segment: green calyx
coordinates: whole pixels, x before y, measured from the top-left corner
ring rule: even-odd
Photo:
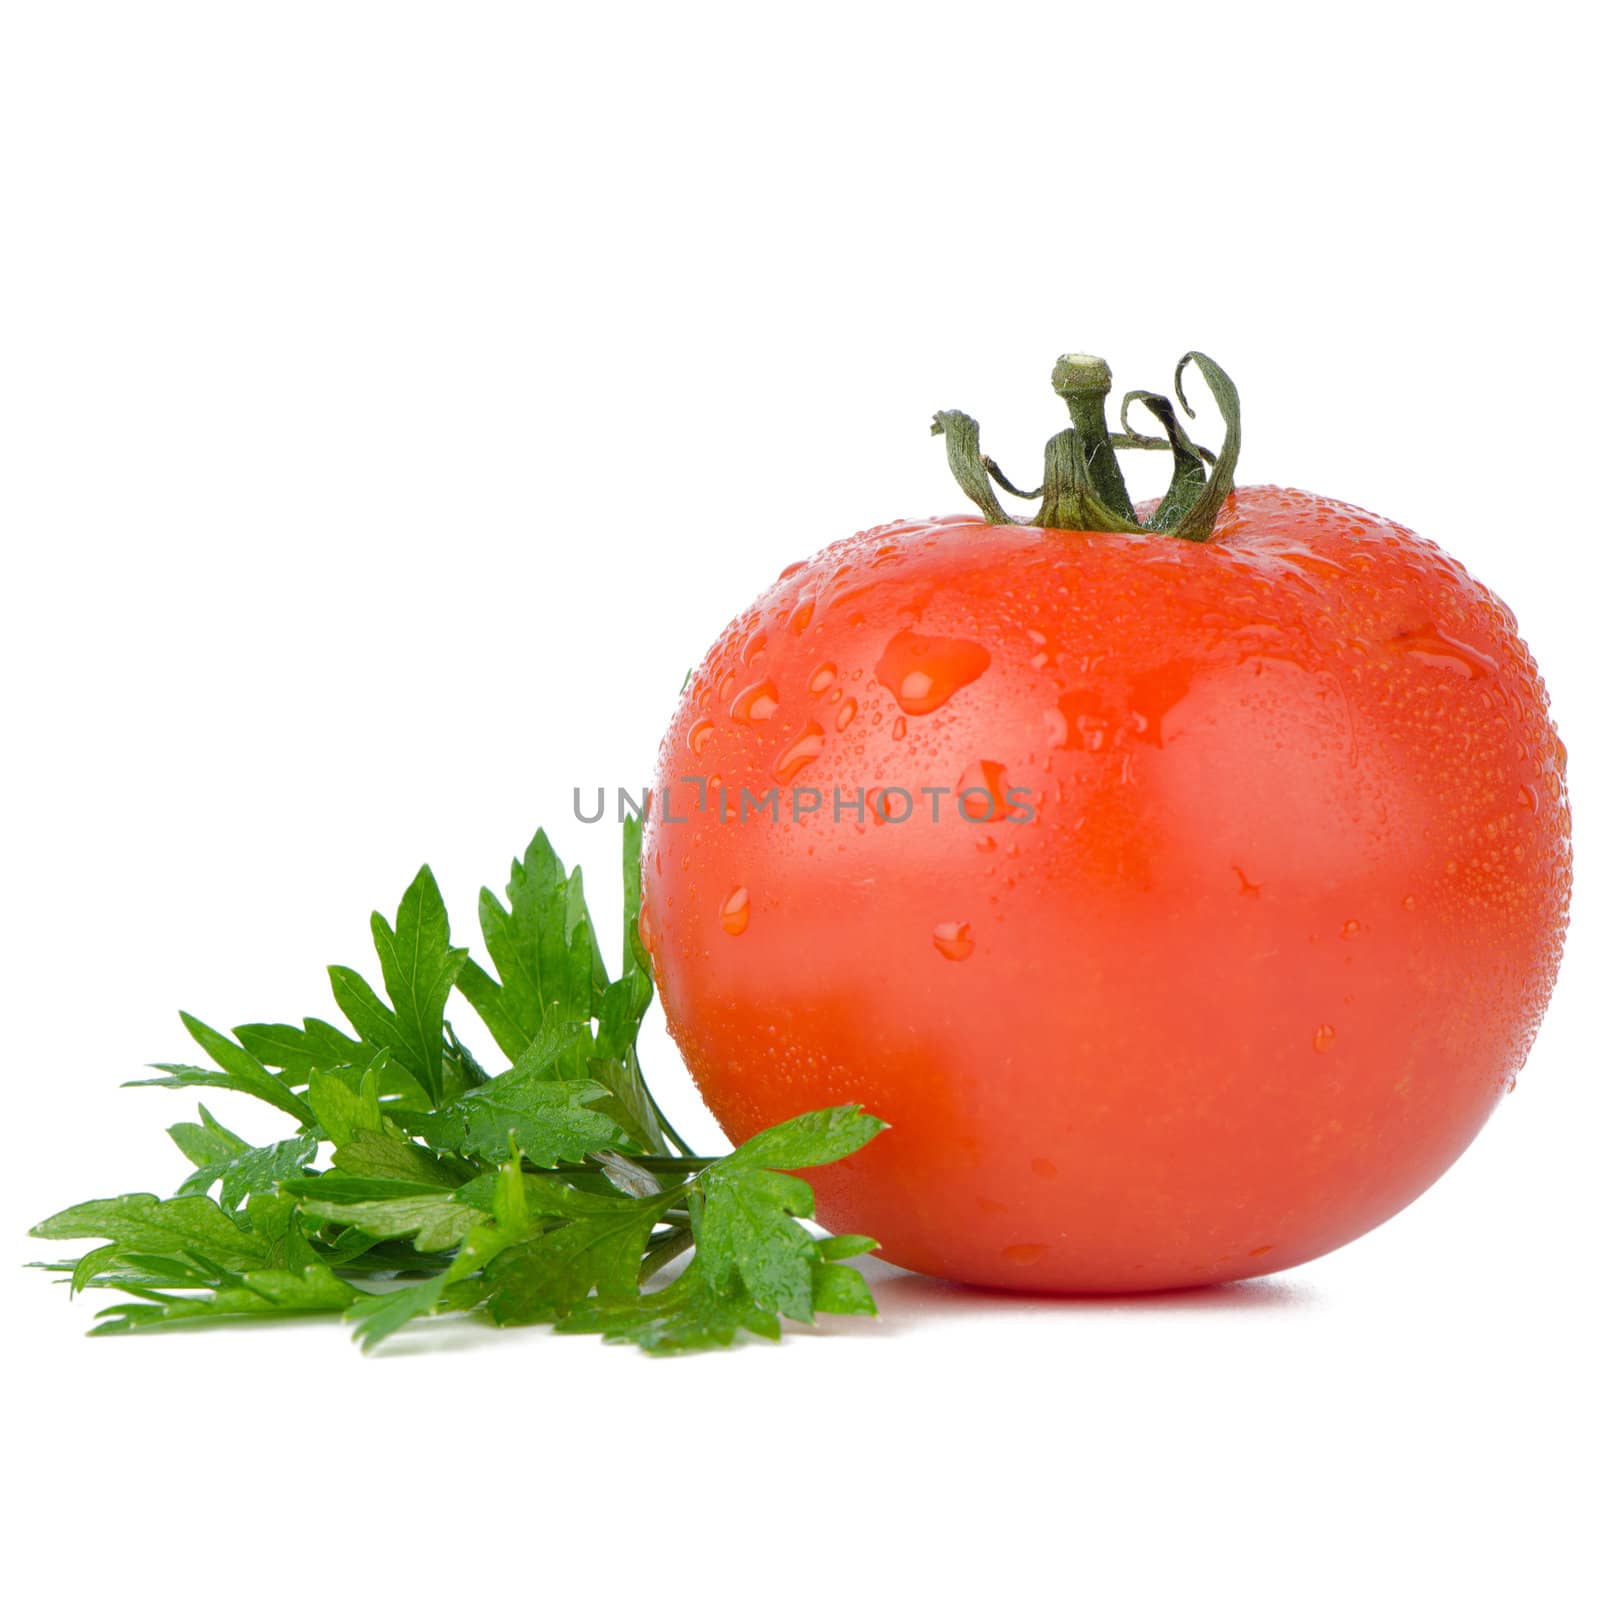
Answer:
[[[960,411],[936,412],[931,432],[945,437],[949,464],[958,484],[992,524],[1016,523],[1000,503],[994,485],[1019,498],[1041,502],[1031,525],[1049,528],[1166,535],[1201,543],[1211,537],[1219,512],[1231,491],[1240,447],[1239,392],[1224,371],[1206,355],[1191,350],[1178,364],[1173,385],[1179,404],[1190,419],[1195,415],[1182,390],[1184,369],[1191,363],[1201,372],[1227,428],[1221,451],[1215,454],[1190,440],[1170,399],[1150,391],[1132,390],[1122,398],[1119,432],[1108,429],[1104,407],[1111,390],[1111,370],[1100,357],[1072,353],[1057,360],[1052,379],[1054,390],[1066,401],[1072,425],[1046,442],[1043,485],[1031,492],[1018,489],[980,448],[978,422]],[[1165,496],[1146,522],[1139,521],[1115,456],[1120,449],[1167,450],[1173,458],[1172,482]],[[1160,423],[1164,437],[1139,433],[1129,426],[1128,412],[1138,402]]]

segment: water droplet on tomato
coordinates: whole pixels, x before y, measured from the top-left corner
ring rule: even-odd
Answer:
[[[1411,894],[1407,894],[1403,899],[1401,903],[1402,909],[1409,912],[1415,910],[1417,902],[1415,896]]]
[[[1524,785],[1519,788],[1518,795],[1518,804],[1536,814],[1539,808],[1539,801],[1536,793],[1530,786]]]
[[[791,563],[780,572],[777,582],[782,582],[793,576],[804,569],[808,563],[804,559]]]
[[[1036,1263],[1044,1256],[1047,1246],[1036,1243],[1023,1243],[1006,1246],[1001,1253],[1008,1261],[1021,1266],[1028,1266]]]
[[[1467,678],[1479,678],[1497,670],[1497,664],[1492,658],[1459,640],[1441,632],[1430,623],[1404,632],[1393,641],[1396,647],[1427,665],[1443,669]]]
[[[841,731],[847,728],[856,715],[857,704],[854,698],[849,698],[840,703],[835,719],[836,730]]]
[[[746,724],[769,720],[778,709],[778,692],[771,680],[763,680],[744,689],[734,699],[729,713],[735,721]]]
[[[779,756],[775,764],[774,771],[780,783],[788,784],[796,774],[821,754],[824,746],[824,736],[819,724],[810,721],[804,729],[785,749]]]
[[[719,913],[722,926],[726,933],[736,936],[743,933],[748,926],[750,911],[750,897],[747,888],[740,886],[731,891],[721,904]]]
[[[789,619],[787,625],[790,632],[797,636],[803,633],[811,622],[815,607],[813,597],[807,596],[796,606]]]
[[[1349,919],[1343,925],[1341,932],[1341,938],[1348,940],[1355,938],[1362,930],[1362,926],[1358,919]]]
[[[714,725],[711,720],[703,718],[695,722],[688,733],[688,742],[691,752],[697,756],[703,753],[714,730]]]
[[[647,952],[653,954],[656,948],[656,939],[654,927],[650,918],[648,904],[641,904],[637,920],[637,927],[641,944]]]
[[[979,760],[971,763],[962,774],[956,789],[957,804],[963,817],[970,822],[1001,822],[1010,815],[1013,808],[1008,805],[1005,797],[1010,786],[1004,765],[990,760]]]
[[[974,953],[975,943],[970,924],[963,922],[947,922],[936,925],[932,931],[933,945],[946,959],[957,962],[965,961]]]
[[[946,703],[958,691],[974,682],[988,669],[991,659],[988,650],[974,641],[921,635],[907,630],[896,634],[888,643],[875,669],[877,678],[893,693],[902,711],[909,715],[926,715]]]
[[[825,662],[817,667],[809,679],[808,687],[813,694],[821,694],[834,684],[837,674],[836,666],[831,662]]]
[[[1313,1048],[1319,1053],[1325,1053],[1331,1049],[1335,1038],[1335,1028],[1330,1024],[1323,1024],[1317,1028],[1312,1038]]]
[[[897,742],[905,738],[907,729],[905,717],[896,717],[891,732],[892,740]]]

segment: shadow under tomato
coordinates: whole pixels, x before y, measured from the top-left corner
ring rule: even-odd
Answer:
[[[958,1318],[1015,1312],[1057,1317],[1166,1314],[1302,1312],[1316,1308],[1321,1299],[1311,1287],[1269,1277],[1208,1286],[1130,1294],[1086,1295],[1051,1295],[968,1285],[909,1272],[871,1260],[864,1265],[886,1332],[903,1319]]]

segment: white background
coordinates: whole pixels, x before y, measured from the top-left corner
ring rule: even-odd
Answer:
[[[1370,505],[1438,539],[1511,602],[1543,666],[1571,753],[1581,873],[1600,736],[1594,673],[1592,118],[1593,27],[1578,6],[939,5],[8,5],[0,38],[0,428],[7,839],[5,1236],[21,1262],[29,1222],[89,1194],[176,1186],[185,1166],[162,1132],[190,1099],[114,1087],[147,1059],[186,1059],[178,1004],[220,1024],[327,1012],[324,962],[370,963],[364,919],[430,860],[461,927],[538,822],[587,867],[604,927],[616,923],[615,832],[572,820],[573,783],[643,784],[680,681],[725,622],[790,561],[871,522],[960,507],[927,420],[942,405],[975,411],[1003,461],[1027,462],[1060,419],[1047,375],[1062,348],[1103,351],[1122,382],[1164,388],[1176,356],[1197,345],[1228,366],[1245,396],[1244,481],[1283,481]],[[882,1272],[882,1321],[676,1363],[544,1334],[438,1324],[363,1360],[334,1324],[86,1342],[87,1306],[7,1268],[8,1435],[23,1529],[5,1561],[59,1592],[181,1583],[252,1595],[339,1581],[623,1592],[669,1570],[709,1594],[944,1592],[1002,1582],[1082,1595],[1581,1593],[1592,1583],[1595,1120],[1595,903],[1579,893],[1563,981],[1521,1088],[1454,1172],[1380,1233],[1278,1280],[1202,1294],[1098,1305],[1005,1300]],[[648,1068],[687,1133],[715,1137],[659,1031]]]

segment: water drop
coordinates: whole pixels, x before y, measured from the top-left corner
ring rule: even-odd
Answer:
[[[637,925],[640,941],[647,953],[654,953],[656,946],[656,939],[654,927],[650,918],[648,904],[641,904],[637,920]]]
[[[688,742],[691,752],[698,757],[703,753],[714,729],[714,725],[710,719],[700,719],[693,724],[688,734]]]
[[[749,724],[770,719],[778,709],[778,692],[771,680],[763,680],[744,689],[735,697],[730,708],[730,715],[740,723]]]
[[[814,612],[814,600],[808,595],[795,607],[788,621],[788,629],[796,636],[802,634],[811,622]]]
[[[894,695],[902,711],[909,715],[926,715],[946,703],[952,696],[981,677],[992,661],[988,650],[971,640],[917,635],[907,629],[891,638],[875,668],[877,677]]]
[[[1416,906],[1416,897],[1408,893],[1403,899],[1401,903],[1402,909],[1409,912],[1415,910]]]
[[[725,933],[736,936],[743,933],[748,926],[750,911],[750,897],[747,888],[740,886],[731,891],[722,903],[719,915]]]
[[[1009,1245],[1003,1249],[1002,1254],[1008,1261],[1021,1266],[1027,1266],[1037,1263],[1044,1255],[1047,1247],[1043,1244],[1031,1243]]]
[[[808,683],[809,691],[814,694],[821,694],[834,684],[838,671],[832,662],[824,662],[814,671]]]
[[[1343,925],[1341,932],[1341,938],[1348,940],[1355,938],[1361,932],[1362,926],[1358,919],[1349,919]]]
[[[845,699],[840,705],[835,718],[835,730],[842,731],[847,728],[856,715],[857,704],[854,698]]]
[[[896,717],[891,732],[892,740],[897,742],[906,738],[907,724],[904,717]]]
[[[935,925],[932,931],[933,945],[946,959],[957,962],[966,961],[973,953],[976,946],[969,923],[962,922],[947,922]]]
[[[1518,795],[1518,804],[1536,814],[1539,808],[1539,801],[1536,793],[1530,786],[1524,785],[1519,788]]]
[[[1335,1028],[1330,1024],[1322,1024],[1314,1033],[1312,1041],[1314,1049],[1319,1053],[1325,1053],[1331,1049],[1335,1038]]]
[[[1005,801],[1009,786],[1005,766],[991,760],[979,760],[971,763],[962,774],[957,786],[957,803],[963,818],[970,822],[996,822],[1006,819],[1013,809]]]
[[[788,784],[796,774],[821,754],[824,746],[824,733],[816,722],[809,722],[804,729],[785,749],[779,756],[774,768],[775,774],[781,784]]]
[[[1463,677],[1478,678],[1497,670],[1498,664],[1489,656],[1427,624],[1401,633],[1393,642],[1396,647],[1430,666],[1441,668]]]

